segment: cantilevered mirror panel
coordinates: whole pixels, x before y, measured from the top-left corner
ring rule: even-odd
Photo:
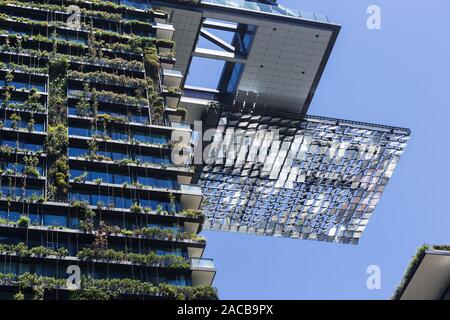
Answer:
[[[310,116],[300,120],[236,113],[222,113],[214,142],[208,147],[209,163],[203,169],[200,181],[205,199],[203,206],[206,216],[205,229],[238,232],[333,242],[357,244],[377,204],[380,200],[385,187],[392,175],[406,146],[411,131],[406,129]]]

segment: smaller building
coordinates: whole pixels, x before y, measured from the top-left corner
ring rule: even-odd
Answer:
[[[411,261],[406,271],[403,279],[393,296],[392,300],[450,300],[450,245],[423,245],[418,251]]]

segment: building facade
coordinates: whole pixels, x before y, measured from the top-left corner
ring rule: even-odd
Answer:
[[[204,218],[200,206],[202,195],[200,188],[194,184],[195,170],[189,162],[173,165],[170,151],[175,147],[190,151],[191,145],[171,139],[182,135],[189,142],[192,131],[190,126],[167,117],[176,105],[181,93],[179,72],[173,70],[175,62],[173,37],[175,30],[166,11],[154,9],[147,1],[10,0],[1,0],[0,5],[0,83],[1,87],[0,156],[1,173],[0,212],[0,299],[157,299],[166,298],[189,299],[215,299],[216,291],[211,286],[215,271],[212,260],[202,258],[206,240],[199,235]]]
[[[393,295],[392,300],[450,300],[450,245],[424,245],[418,249],[416,254],[412,259],[406,270],[403,278]]]

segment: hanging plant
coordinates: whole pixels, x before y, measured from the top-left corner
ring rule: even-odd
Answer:
[[[49,156],[59,157],[64,154],[68,145],[68,134],[67,127],[63,124],[57,124],[59,125],[49,127],[47,136],[46,141],[46,149]]]
[[[154,45],[150,47],[146,48],[144,54],[144,64],[146,72],[147,75],[154,80],[158,79],[158,75],[160,67],[159,59],[157,49]]]
[[[19,221],[18,219],[17,224],[19,227],[26,228],[29,226],[30,222],[30,218],[26,216],[20,216]]]
[[[168,194],[168,199],[170,203],[171,212],[174,213],[176,212],[176,200],[175,196],[171,193]]]
[[[68,181],[69,173],[69,167],[66,156],[61,156],[55,163],[53,167],[51,168],[51,172],[49,172],[49,175],[53,174],[56,188],[56,195],[57,199],[62,199],[67,195],[69,186]]]
[[[10,119],[12,123],[12,127],[14,130],[18,129],[18,125],[22,119],[21,120],[21,116],[15,113],[14,113],[10,115]]]
[[[49,80],[50,84],[49,97],[49,121],[51,125],[57,125],[66,123],[67,101],[66,95],[67,85],[67,73],[69,65],[67,59],[63,58],[57,58],[55,59],[51,59],[49,63]]]
[[[38,169],[35,167],[37,167],[39,163],[39,159],[37,156],[29,155],[31,156],[26,156],[24,157],[25,167],[25,174],[28,175],[36,177],[40,177],[38,176],[40,175]]]
[[[33,117],[34,116],[32,116],[29,121],[27,127],[29,132],[32,132],[34,129],[35,121]]]

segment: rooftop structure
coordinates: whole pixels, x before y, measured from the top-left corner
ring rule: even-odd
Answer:
[[[155,1],[153,5],[170,13],[170,20],[177,30],[173,40],[177,43],[175,68],[179,70],[185,75],[189,73],[192,59],[198,57],[225,61],[225,65],[217,88],[222,100],[232,101],[236,99],[243,103],[273,108],[293,114],[305,114],[312,99],[340,29],[339,25],[330,22],[325,15],[297,10],[291,10],[278,5],[271,5],[253,1],[231,0],[201,0],[197,5],[187,7]],[[214,33],[219,30],[231,33],[231,41],[227,41],[221,37],[224,33]],[[214,44],[215,48],[201,46],[200,39],[205,39]],[[184,104],[191,108],[198,106],[188,104],[189,100],[185,100]],[[185,87],[185,91],[189,91],[189,87]]]

